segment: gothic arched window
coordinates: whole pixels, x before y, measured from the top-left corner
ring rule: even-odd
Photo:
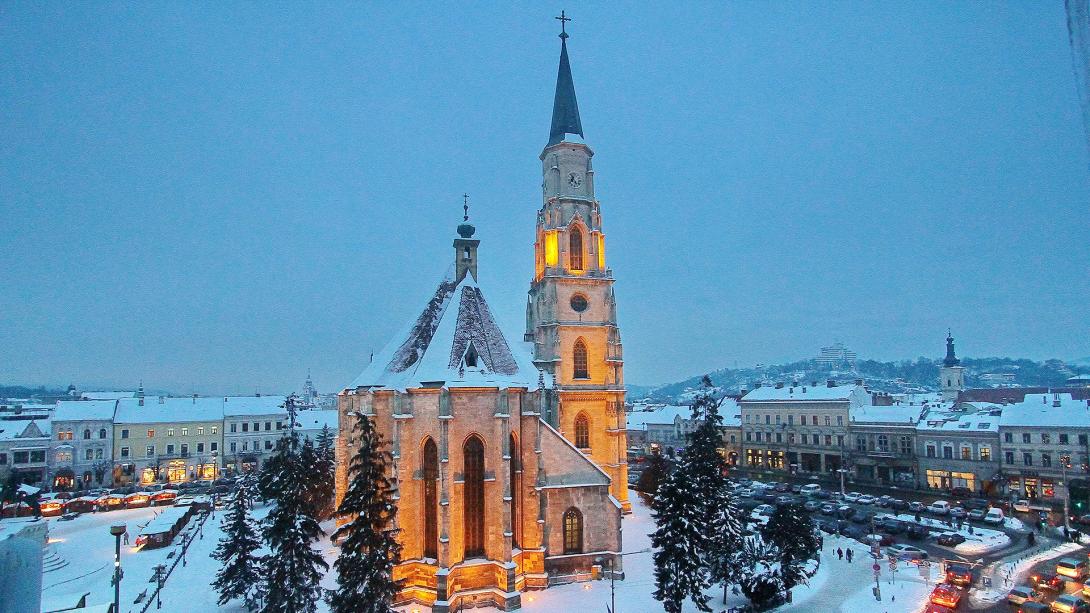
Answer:
[[[435,442],[429,437],[426,441],[423,448],[422,469],[422,474],[424,489],[424,537],[423,556],[429,558],[438,558],[437,549],[438,536],[437,527],[437,490],[438,468],[438,454]]]
[[[480,438],[473,434],[463,446],[463,473],[464,477],[463,500],[464,558],[484,556],[484,445]]]
[[[583,262],[583,243],[581,231],[577,228],[572,228],[569,233],[569,248],[570,268],[575,271],[581,271],[584,269]]]
[[[511,507],[511,517],[512,547],[519,547],[521,536],[521,519],[520,510],[521,488],[521,451],[514,433],[509,436],[510,473]]]
[[[573,378],[578,379],[585,379],[589,378],[587,350],[585,342],[580,338],[575,343],[573,351]]]
[[[578,554],[583,552],[583,518],[581,512],[574,507],[570,507],[563,515],[563,554]]]
[[[575,446],[581,449],[590,449],[589,426],[589,420],[585,413],[581,413],[576,417],[574,430]]]

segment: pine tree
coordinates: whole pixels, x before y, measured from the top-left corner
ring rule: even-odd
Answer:
[[[641,474],[637,483],[636,489],[639,491],[654,497],[660,485],[669,472],[669,468],[665,460],[659,452],[655,451],[652,455],[647,467]]]
[[[384,448],[384,443],[369,418],[357,412],[354,430],[357,436],[358,449],[349,466],[350,483],[337,512],[337,517],[348,521],[334,533],[333,540],[340,541],[341,553],[333,565],[338,575],[338,589],[330,593],[328,600],[333,613],[387,613],[392,611],[391,604],[399,589],[398,583],[393,580],[393,567],[399,558],[401,549],[391,529],[396,513],[393,497],[393,486],[386,473],[390,455]]]
[[[268,481],[269,491],[276,492],[274,506],[265,521],[264,534],[270,550],[265,569],[266,600],[263,613],[313,613],[322,590],[319,584],[328,566],[319,552],[310,546],[324,534],[315,518],[308,514],[306,495],[306,474],[300,459],[299,434],[292,428],[289,434],[278,441],[274,457],[278,472]]]
[[[739,563],[741,572],[740,587],[742,592],[759,611],[782,600],[785,590],[784,583],[777,568],[780,560],[780,552],[776,546],[763,540],[760,535],[752,535],[743,539],[743,543],[739,553]]]
[[[294,468],[290,465],[297,457],[297,447],[291,447],[291,453],[275,453],[264,462],[257,483],[257,491],[263,500],[273,500],[277,499],[283,486],[290,478],[289,474]],[[281,407],[285,409],[288,414],[288,429],[297,446],[298,438],[295,429],[296,425],[297,397],[293,394],[287,397]],[[288,438],[288,434],[280,440]],[[278,450],[280,449],[278,441]]]
[[[699,504],[697,485],[691,473],[678,466],[660,486],[652,507],[657,528],[650,538],[655,550],[653,556],[656,591],[652,595],[662,603],[666,613],[680,613],[684,600],[691,599],[700,611],[711,612],[705,592],[710,585],[709,575],[704,561],[707,526],[701,520],[703,505]]]
[[[806,562],[817,557],[819,541],[812,519],[798,503],[778,506],[761,532],[765,540],[775,545],[780,553],[780,572],[786,589],[790,589],[809,578],[805,571]]]
[[[711,536],[706,559],[711,580],[720,583],[723,587],[723,600],[725,604],[728,585],[738,585],[742,579],[743,571],[739,558],[745,532],[745,527],[741,519],[742,514],[729,489],[725,488],[718,493],[714,506],[714,514],[711,521]]]
[[[256,611],[262,585],[261,576],[262,559],[254,553],[262,546],[254,524],[248,512],[248,500],[249,496],[246,481],[240,481],[230,512],[222,522],[224,535],[211,557],[223,563],[212,586],[220,593],[218,604],[223,606],[233,599],[242,598],[248,611]]]
[[[315,488],[318,505],[318,517],[322,520],[330,518],[334,512],[335,482],[335,447],[336,435],[326,424],[317,437],[316,447],[317,457],[315,470],[316,476]]]

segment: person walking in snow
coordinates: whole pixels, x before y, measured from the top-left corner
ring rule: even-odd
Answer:
[[[123,533],[123,544],[125,545],[129,545],[129,534],[127,530]]]
[[[839,547],[838,546],[837,551],[838,559],[843,560],[844,556],[844,554],[843,550]]]
[[[846,552],[847,561],[851,564],[853,557],[853,550],[849,549]]]

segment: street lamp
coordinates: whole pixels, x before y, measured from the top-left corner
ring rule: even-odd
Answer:
[[[114,524],[109,530],[111,535],[115,536],[115,567],[113,583],[115,588],[114,605],[114,611],[120,611],[119,601],[120,597],[120,582],[123,575],[120,562],[121,538],[127,529],[125,524]]]
[[[615,598],[615,578],[614,568],[615,558],[618,557],[651,552],[651,548],[646,548],[641,550],[636,551],[619,553],[609,558],[610,581],[611,593],[611,606],[610,611],[613,613],[617,613]],[[596,561],[600,566],[602,559],[597,557]]]
[[[1070,461],[1071,459],[1069,455],[1062,455],[1059,457],[1062,473],[1062,478],[1064,490],[1064,519],[1065,535],[1070,529],[1069,502],[1070,494],[1066,472],[1070,467]]]
[[[836,470],[840,475],[840,488],[842,499],[845,495],[845,484],[844,477],[845,479],[845,474],[849,472],[846,468],[841,468]]]
[[[155,566],[156,575],[155,576],[157,583],[156,597],[157,605],[156,609],[161,609],[161,599],[160,597],[162,585],[164,570],[165,572],[165,565],[160,564],[160,565]]]

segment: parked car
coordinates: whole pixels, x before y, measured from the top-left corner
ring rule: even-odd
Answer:
[[[949,516],[954,519],[965,519],[968,515],[966,510],[962,507],[956,506],[949,509]]]
[[[1064,557],[1057,562],[1056,567],[1056,574],[1072,580],[1081,581],[1088,576],[1088,568],[1086,560],[1069,557]]]
[[[754,509],[753,513],[756,515],[770,516],[775,512],[775,508],[770,505],[766,504],[762,504]]]
[[[915,512],[923,512],[928,508],[921,502],[917,501],[913,501],[908,504],[908,510]]]
[[[886,552],[888,556],[892,556],[899,559],[906,560],[925,560],[929,557],[927,552],[917,547],[903,544],[895,544],[887,547]]]
[[[801,486],[796,484],[792,484],[790,489],[791,493],[798,494],[802,493],[801,492]]]
[[[789,495],[781,495],[776,498],[775,503],[778,505],[787,505],[791,504],[795,501],[793,497]]]
[[[767,489],[760,493],[755,495],[755,498],[764,502],[768,503],[772,503],[776,501],[777,495],[772,491]]]
[[[994,524],[1002,524],[1005,518],[1004,513],[1000,508],[991,508],[986,513],[983,521]]]
[[[738,496],[745,498],[751,498],[754,496],[754,492],[750,489],[746,488],[742,488],[736,491]]]
[[[950,509],[950,504],[944,500],[937,500],[927,506],[927,511],[938,515],[945,515],[949,513]]]
[[[774,489],[779,492],[783,493],[790,492],[791,488],[789,484],[785,483],[776,483]]]
[[[1050,611],[1049,605],[1039,602],[1031,601],[1027,601],[1018,608],[1017,613],[1046,613]]]
[[[818,490],[815,494],[813,494],[816,498],[827,500],[832,498],[833,494],[827,491],[822,490]]]
[[[1015,511],[1022,512],[1027,512],[1027,513],[1031,510],[1029,501],[1024,499],[1020,499],[1013,502],[1012,506]]]
[[[1083,600],[1078,596],[1074,594],[1063,594],[1051,603],[1051,611],[1058,613],[1090,613],[1090,604]]]
[[[928,528],[918,525],[911,525],[906,532],[906,537],[915,540],[925,539],[929,534]]]
[[[853,507],[845,505],[838,506],[837,512],[838,516],[845,519],[852,517],[855,513],[855,509]]]
[[[818,510],[821,505],[816,501],[812,500],[808,500],[803,505],[805,510],[809,512],[814,512]]]
[[[844,500],[848,502],[857,502],[862,495],[857,492],[847,492],[844,496]]]
[[[886,517],[878,522],[878,524],[882,530],[892,534],[898,534],[905,531],[906,527],[904,522],[895,518],[890,517]]]
[[[874,503],[875,499],[873,496],[864,494],[859,496],[857,500],[858,503],[861,504],[869,505]]]
[[[886,508],[890,507],[893,497],[888,495],[882,495],[875,500],[875,503],[881,507]]]
[[[72,521],[82,514],[78,512],[65,512],[57,521]]]
[[[825,515],[831,515],[835,513],[837,509],[834,505],[830,504],[823,504],[820,509],[820,512]]]
[[[929,599],[932,603],[948,607],[952,609],[956,609],[962,598],[962,590],[955,586],[943,582],[935,587]]]
[[[860,524],[864,524],[870,522],[871,518],[870,514],[862,510],[858,510],[853,513],[849,518],[853,523]]]
[[[906,501],[899,499],[895,498],[890,501],[889,508],[899,511],[908,509],[910,505]]]
[[[1042,594],[1031,586],[1022,585],[1014,587],[1009,593],[1007,599],[1010,604],[1016,605],[1020,605],[1028,601],[1036,601],[1040,599]]]
[[[966,487],[955,487],[950,490],[952,495],[952,496],[960,498],[964,497],[968,497],[973,494],[972,490]]]
[[[800,488],[800,493],[807,496],[817,495],[821,490],[821,486],[817,484],[806,484]]]
[[[1031,576],[1031,585],[1039,590],[1045,590],[1059,592],[1063,590],[1065,582],[1062,577],[1046,573]]]
[[[894,544],[892,536],[885,534],[867,534],[862,536],[859,540],[869,545],[876,543],[880,546],[890,546]]]
[[[989,508],[990,504],[988,500],[980,498],[972,498],[965,501],[959,505],[967,509],[975,509],[986,510]]]
[[[837,529],[836,525],[831,522],[821,521],[816,523],[817,526],[821,531],[831,535],[836,533]]]
[[[982,509],[974,509],[970,511],[969,510],[967,519],[971,521],[981,521],[985,518],[986,511]]]
[[[965,537],[960,534],[953,532],[945,532],[936,537],[936,542],[941,545],[953,547],[966,541]]]

